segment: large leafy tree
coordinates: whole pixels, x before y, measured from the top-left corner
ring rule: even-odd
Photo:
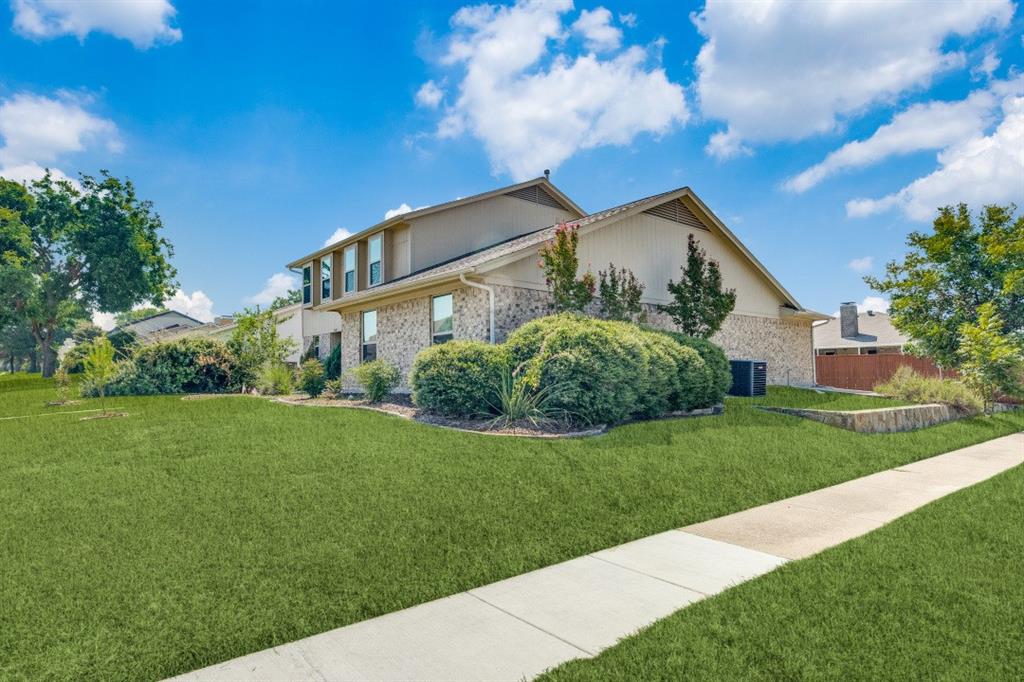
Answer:
[[[285,295],[276,297],[269,306],[269,310],[273,311],[291,305],[299,303],[301,300],[302,292],[298,289],[290,289]]]
[[[866,277],[865,281],[874,289],[890,296],[890,314],[893,324],[912,339],[911,347],[915,352],[929,357],[942,367],[957,367],[963,361],[961,328],[965,325],[975,325],[983,304],[990,303],[1004,326],[1005,334],[1024,335],[1024,216],[1014,217],[1016,206],[985,206],[975,222],[966,204],[940,208],[931,233],[915,231],[908,236],[907,243],[911,249],[902,262],[892,261],[886,267],[886,274],[883,278]]]
[[[678,282],[669,279],[667,289],[674,302],[659,307],[669,315],[685,335],[701,338],[708,338],[718,331],[725,319],[735,306],[736,296],[734,289],[723,290],[720,267],[716,261],[707,257],[706,252],[700,248],[694,235],[690,234],[688,238],[686,263],[682,268],[682,276]]]
[[[8,315],[26,321],[38,346],[44,376],[53,376],[56,357],[55,346],[62,334],[91,311],[120,312],[141,304],[159,304],[173,291],[175,271],[168,261],[173,252],[170,243],[160,235],[162,224],[150,201],[138,199],[133,184],[102,171],[99,177],[82,175],[79,188],[68,181],[55,179],[48,173],[28,187],[0,178],[0,299],[10,303]]]

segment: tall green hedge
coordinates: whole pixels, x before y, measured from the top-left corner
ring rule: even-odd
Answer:
[[[512,333],[501,347],[475,342],[454,342],[422,351],[417,357],[410,380],[417,406],[447,415],[470,416],[489,410],[489,399],[500,379],[502,367],[511,367],[515,375],[535,390],[547,389],[550,407],[584,423],[615,423],[634,418],[650,418],[670,412],[709,406],[721,401],[724,391],[720,369],[725,354],[708,342],[698,344],[677,340],[676,336],[650,330],[631,323],[599,320],[573,314],[559,314],[530,321]]]
[[[117,376],[107,389],[108,395],[139,395],[173,393],[203,393],[227,391],[233,387],[233,376],[235,372],[235,359],[224,343],[209,338],[183,338],[175,341],[155,344],[139,348],[131,358],[122,362]],[[84,391],[88,394],[91,389],[84,387]]]

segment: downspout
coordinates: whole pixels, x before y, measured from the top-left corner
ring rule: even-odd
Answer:
[[[493,287],[476,282],[471,281],[467,279],[464,273],[460,273],[459,280],[464,284],[468,286],[486,291],[488,293],[489,307],[489,343],[494,344],[496,340],[495,327],[495,295]]]

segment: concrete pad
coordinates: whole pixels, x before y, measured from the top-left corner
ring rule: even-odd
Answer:
[[[784,558],[680,531],[673,530],[598,552],[592,556],[683,587],[711,595],[772,570],[786,562]]]
[[[585,556],[469,591],[476,597],[590,653],[596,653],[624,637],[688,604],[703,598],[702,594],[589,556]]]
[[[197,671],[181,678],[188,681],[255,680],[517,680],[534,677],[548,668],[586,653],[465,593],[456,595],[334,630],[276,648],[277,653],[287,649],[288,663],[280,663],[267,652],[261,652]]]
[[[683,528],[682,531],[791,559],[803,558],[871,531],[883,525],[883,522],[862,517],[795,506],[786,501],[749,509],[738,513]]]

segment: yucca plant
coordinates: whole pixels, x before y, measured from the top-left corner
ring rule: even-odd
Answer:
[[[555,385],[534,389],[524,377],[519,377],[509,368],[505,368],[496,388],[493,400],[489,401],[492,411],[499,415],[490,421],[490,426],[502,428],[514,423],[525,421],[536,427],[549,423],[560,417],[567,417],[568,413],[563,409],[554,407],[552,404],[559,394],[559,387]]]

